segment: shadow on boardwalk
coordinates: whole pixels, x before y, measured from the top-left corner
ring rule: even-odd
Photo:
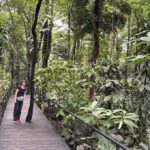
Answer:
[[[70,149],[61,136],[56,132],[55,127],[52,126],[51,122],[47,120],[45,116],[37,106],[36,103],[34,106],[33,123],[31,124],[26,123],[25,120],[27,113],[29,105],[29,96],[27,96],[27,98],[24,102],[24,103],[21,116],[22,123],[20,124],[15,124],[13,121],[13,115],[14,99],[13,101],[14,96],[11,96],[8,102],[6,110],[0,128],[0,150],[70,150]]]

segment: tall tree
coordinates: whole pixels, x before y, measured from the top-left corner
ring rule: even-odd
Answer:
[[[99,39],[100,33],[100,22],[102,14],[102,9],[104,0],[95,0],[94,5],[94,42],[93,49],[91,53],[90,60],[89,58],[89,63],[94,67],[96,63],[96,61],[99,55],[100,43]],[[95,92],[95,90],[96,88],[94,84],[92,86],[89,90],[89,97],[90,99],[94,98]],[[91,75],[90,80],[93,84],[95,82],[95,76],[93,75]]]
[[[72,5],[68,4],[68,13],[67,16],[68,14],[67,20],[68,18],[68,56],[70,56],[71,42],[71,6]]]
[[[36,29],[38,19],[40,8],[41,8],[42,0],[39,0],[37,4],[35,12],[34,21],[32,27],[33,43],[34,47],[33,56],[32,62],[31,77],[31,82],[30,80],[31,84],[30,91],[31,93],[30,104],[28,112],[26,119],[26,122],[31,122],[33,114],[34,98],[34,82],[35,68],[37,60],[38,50],[38,43]]]

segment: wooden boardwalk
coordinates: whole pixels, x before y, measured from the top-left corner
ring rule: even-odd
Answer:
[[[33,123],[26,123],[25,120],[27,113],[29,105],[29,96],[27,96],[27,98],[24,102],[23,108],[21,116],[22,123],[21,124],[17,124],[13,122],[13,110],[14,104],[13,100],[14,96],[11,96],[7,105],[7,107],[0,128],[0,150],[70,150],[70,149],[61,136],[56,132],[55,127],[52,126],[51,122],[47,120],[45,116],[37,106],[36,103],[34,106]]]

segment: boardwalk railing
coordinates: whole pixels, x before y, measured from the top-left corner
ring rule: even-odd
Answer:
[[[0,101],[0,123],[2,119],[7,105],[7,103],[11,94],[12,87],[10,87],[4,94],[1,100]]]
[[[114,139],[110,136],[103,132],[99,129],[87,123],[78,116],[70,111],[66,108],[65,108],[54,99],[51,99],[44,95],[37,93],[39,97],[37,97],[45,101],[46,101],[50,104],[51,102],[51,104],[55,104],[57,106],[65,112],[69,114],[75,118],[77,120],[83,125],[85,125],[90,128],[94,131],[100,135],[105,139],[109,141],[114,147],[117,150],[129,150],[128,148],[116,140]],[[76,150],[76,130],[80,127],[75,126],[74,129],[74,141],[73,150]]]

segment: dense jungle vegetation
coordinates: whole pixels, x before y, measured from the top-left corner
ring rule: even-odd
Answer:
[[[34,88],[34,85],[41,89],[42,93],[53,99],[91,125],[95,126],[125,145],[131,149],[144,150],[150,149],[150,0],[45,0],[41,1],[41,7],[39,11],[38,18],[34,17],[36,6],[41,0],[0,0],[0,96],[1,98],[6,88],[12,83],[24,79],[27,81],[29,88]],[[56,121],[62,135],[71,146],[72,144],[73,132],[72,127],[78,123],[71,115],[67,115],[63,110],[57,108],[54,104],[51,110],[47,101],[36,99],[38,104],[45,113]],[[112,150],[115,148],[106,140],[86,127],[80,124],[77,134],[77,147],[84,147],[84,149],[105,150]]]

